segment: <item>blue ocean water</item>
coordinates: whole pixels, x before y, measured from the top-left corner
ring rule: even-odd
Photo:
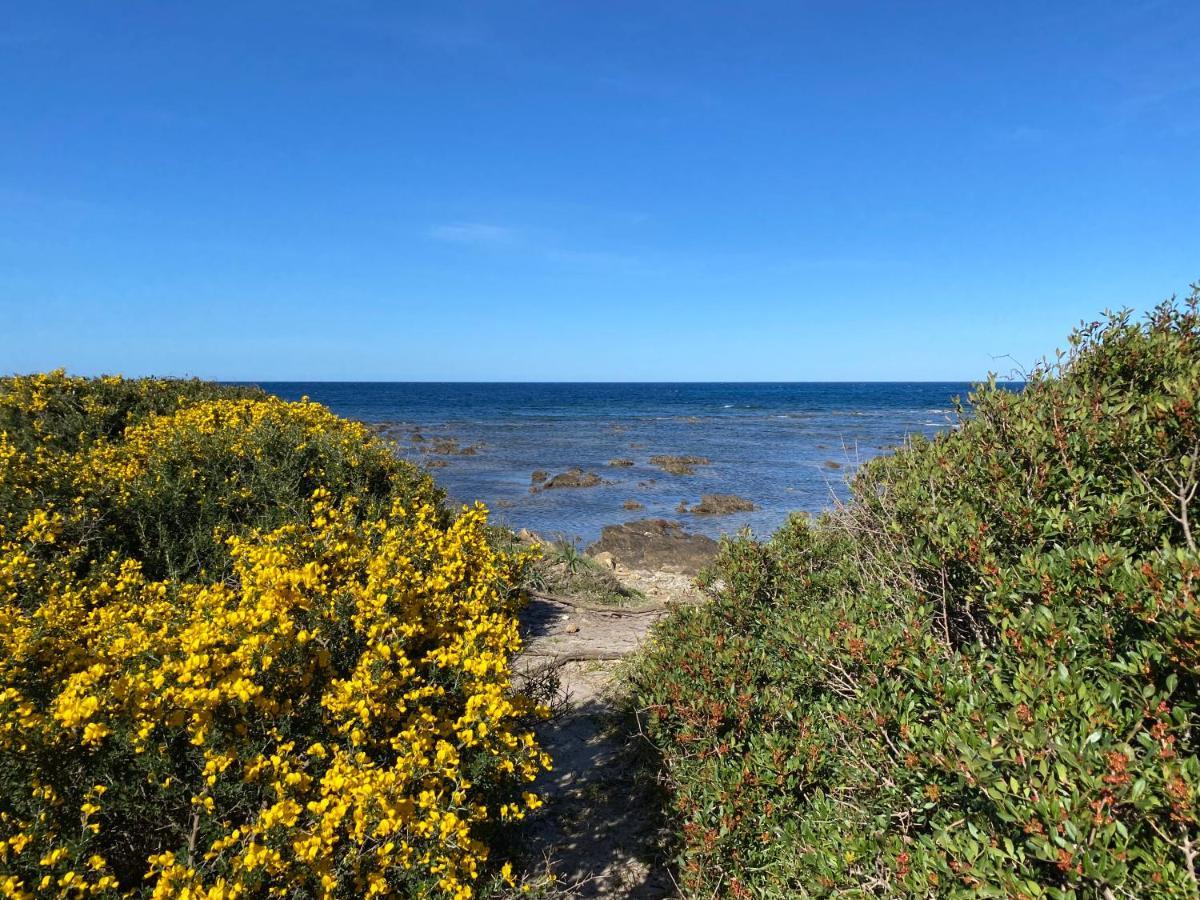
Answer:
[[[370,423],[389,423],[387,434],[398,441],[400,455],[422,464],[444,459],[445,466],[431,470],[455,502],[485,501],[496,520],[544,534],[592,541],[604,525],[646,517],[671,518],[698,532],[716,535],[749,526],[760,535],[770,534],[795,510],[818,513],[846,494],[846,481],[860,463],[892,448],[911,434],[932,435],[953,425],[952,399],[971,390],[968,383],[611,383],[270,383],[260,386],[285,399],[312,398],[344,416]],[[757,510],[718,518],[676,512],[681,501],[694,505],[706,493],[733,493],[755,502]],[[531,491],[530,473],[539,469],[555,474],[574,467],[599,475],[605,482],[597,487]],[[697,455],[712,460],[689,476],[667,474],[647,462],[657,454]],[[428,452],[434,442],[446,438],[477,449],[473,455],[438,455]],[[617,468],[606,464],[615,457],[634,460],[632,468]],[[645,506],[632,512],[622,506],[628,500]],[[427,440],[413,442],[414,431]]]

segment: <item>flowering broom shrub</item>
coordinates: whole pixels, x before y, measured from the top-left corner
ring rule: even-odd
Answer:
[[[1076,333],[1069,353],[1032,374],[1019,394],[990,383],[976,390],[956,429],[867,464],[857,477],[848,506],[814,524],[796,518],[765,544],[743,537],[726,544],[713,574],[713,602],[705,608],[680,611],[658,629],[657,640],[633,678],[650,734],[659,749],[679,822],[680,868],[687,893],[741,897],[866,893],[882,896],[1107,897],[1198,897],[1200,867],[1200,556],[1195,545],[1200,446],[1200,291],[1186,305],[1164,304],[1141,324],[1122,314]]]
[[[524,788],[548,762],[526,727],[532,709],[510,686],[508,660],[518,646],[514,589],[528,560],[496,549],[480,507],[449,518],[433,485],[353,425],[320,408],[189,383],[150,382],[91,382],[55,374],[0,381],[0,739],[0,895],[154,897],[473,895],[488,873],[488,835],[539,802]]]

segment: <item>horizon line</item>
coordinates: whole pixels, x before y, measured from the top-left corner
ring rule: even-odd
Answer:
[[[245,378],[229,379],[206,379],[218,384],[239,385],[301,384],[380,385],[727,385],[732,384],[745,385],[886,384],[983,384],[989,381],[987,377],[968,379],[836,379],[772,380],[481,380],[455,379],[282,379],[278,378],[262,379]],[[997,383],[1012,384],[1024,383],[1026,379],[1010,378],[997,378]],[[194,376],[180,376],[188,379]]]

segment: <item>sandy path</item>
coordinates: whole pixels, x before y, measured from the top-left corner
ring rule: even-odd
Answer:
[[[676,896],[673,880],[660,850],[659,801],[634,757],[645,750],[628,717],[621,714],[613,673],[621,658],[637,650],[660,615],[584,610],[536,597],[521,616],[526,647],[515,668],[527,674],[552,665],[559,678],[557,714],[539,728],[539,738],[554,760],[554,771],[543,776],[535,787],[546,804],[528,823],[522,844],[530,852],[530,871],[544,871],[548,864],[564,894],[581,897],[660,898]],[[699,598],[687,577],[617,570],[622,581],[645,592],[656,607],[678,602],[694,602]],[[606,657],[559,664],[564,657]]]

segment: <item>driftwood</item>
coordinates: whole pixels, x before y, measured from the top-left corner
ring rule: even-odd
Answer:
[[[633,610],[592,603],[538,591],[529,591],[530,595],[535,598],[585,611],[618,617],[642,616],[647,615],[660,615],[670,611],[672,607],[665,604],[658,604],[648,607],[644,606]]]
[[[567,664],[578,662],[601,661],[619,661],[626,658],[628,654],[623,654],[600,651],[578,651],[560,654],[552,653],[541,653],[533,651],[526,651],[520,656],[535,658],[545,658],[549,661],[524,671],[517,670],[517,674],[526,679],[540,675]]]

